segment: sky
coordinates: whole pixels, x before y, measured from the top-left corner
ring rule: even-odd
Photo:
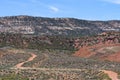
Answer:
[[[90,20],[120,20],[120,0],[1,0],[0,3],[0,15],[1,17],[6,16],[11,16],[22,15],[35,16],[42,17],[61,18],[65,17],[70,18],[74,18]]]

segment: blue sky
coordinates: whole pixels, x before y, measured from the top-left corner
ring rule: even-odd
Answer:
[[[93,20],[111,20],[115,19],[120,20],[120,0],[1,0],[0,3],[0,16],[6,16],[23,15],[35,16],[48,17],[69,17],[82,19]]]

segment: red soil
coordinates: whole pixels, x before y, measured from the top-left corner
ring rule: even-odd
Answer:
[[[85,57],[83,58],[88,58],[92,56],[96,57],[93,55],[100,54],[96,52],[97,51],[105,47],[109,47],[120,46],[120,44],[115,44],[107,42],[106,43],[102,44],[104,43],[100,43],[92,46],[87,46],[86,48],[86,46],[81,48],[77,51],[75,52],[74,56]],[[111,54],[107,55],[109,54],[105,55],[104,53],[104,55],[100,55],[98,59],[103,60],[107,60],[111,61],[120,62],[120,50],[119,52]],[[91,50],[91,49],[95,49],[95,51]]]
[[[106,60],[117,62],[120,62],[120,52],[116,52],[118,53],[112,54],[104,58]]]
[[[120,80],[118,78],[118,74],[112,71],[103,70],[104,73],[108,74],[109,77],[113,80]]]

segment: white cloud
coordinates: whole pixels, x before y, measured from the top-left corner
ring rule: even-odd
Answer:
[[[102,0],[105,1],[116,4],[120,4],[120,0]]]
[[[59,10],[57,7],[53,6],[49,6],[49,9],[54,12],[58,12]]]

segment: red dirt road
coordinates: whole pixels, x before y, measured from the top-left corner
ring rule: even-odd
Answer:
[[[19,63],[16,65],[15,66],[15,67],[21,69],[19,68],[23,68],[23,65],[28,62],[32,61],[33,59],[37,57],[38,56],[32,53],[30,53],[31,55],[31,57],[26,61]]]
[[[118,74],[112,71],[102,70],[104,73],[108,74],[108,75],[112,80],[120,80],[120,79],[118,79]]]

